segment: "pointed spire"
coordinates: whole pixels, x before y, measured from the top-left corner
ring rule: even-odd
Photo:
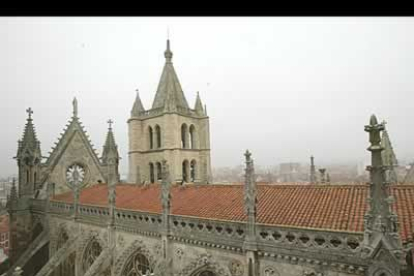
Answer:
[[[17,201],[18,198],[16,186],[16,180],[14,177],[12,181],[12,186],[10,192],[10,201],[13,202]]]
[[[317,182],[316,177],[316,172],[314,162],[314,158],[312,155],[310,158],[311,162],[310,171],[310,181],[313,185],[314,184]]]
[[[370,145],[367,150],[371,152],[371,166],[366,167],[370,174],[370,191],[368,200],[369,208],[364,218],[364,236],[363,247],[361,251],[364,258],[369,257],[376,258],[377,250],[380,246],[383,250],[387,250],[396,260],[392,262],[398,261],[404,264],[404,259],[402,250],[401,240],[399,236],[397,215],[393,213],[391,206],[393,199],[389,193],[388,183],[385,178],[383,162],[381,153],[384,149],[381,145],[381,139],[380,132],[384,130],[384,125],[379,123],[373,114],[370,119],[370,124],[365,126],[365,131],[369,133],[369,137]]]
[[[103,149],[102,158],[102,162],[104,165],[113,164],[118,164],[119,159],[119,155],[117,147],[113,133],[112,128],[113,121],[111,119],[106,122],[109,124],[107,136]]]
[[[154,100],[152,107],[151,109],[164,108],[164,111],[174,112],[181,108],[188,110],[189,108],[188,104],[175,71],[175,70],[171,61],[172,57],[172,53],[170,49],[170,42],[168,38],[167,43],[167,48],[164,54],[166,59],[166,62],[163,69]]]
[[[387,181],[391,183],[391,184],[395,184],[398,182],[397,177],[397,175],[395,171],[395,167],[398,166],[398,162],[391,143],[388,133],[385,127],[386,122],[385,120],[381,123],[384,125],[384,129],[382,133],[382,138],[381,145],[384,149],[382,152],[382,157],[384,165],[385,166],[387,166],[386,177]]]
[[[139,91],[140,90],[136,89],[136,98],[133,107],[131,111],[131,117],[139,117],[141,112],[145,111],[144,107],[143,106],[142,102],[139,95]]]
[[[25,130],[24,131],[22,140],[18,140],[18,147],[17,158],[20,158],[22,153],[24,152],[28,152],[32,155],[38,154],[40,159],[40,143],[37,138],[32,118],[33,110],[29,107],[26,111],[28,114],[27,122],[25,126]]]
[[[202,103],[200,97],[199,92],[197,92],[197,95],[194,110],[195,108],[196,113],[199,115],[204,115],[204,111]]]

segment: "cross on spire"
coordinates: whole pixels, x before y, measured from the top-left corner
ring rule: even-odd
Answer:
[[[32,113],[33,115],[33,111],[30,106],[27,110],[26,108],[26,111],[28,114],[30,120],[31,118]]]
[[[111,119],[110,118],[107,122],[109,126],[109,130],[113,129],[112,128],[113,120]]]

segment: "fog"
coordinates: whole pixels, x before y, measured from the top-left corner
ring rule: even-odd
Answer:
[[[25,110],[30,106],[34,111],[33,118],[43,155],[47,156],[72,114],[72,100],[75,95],[78,99],[79,116],[100,155],[108,127],[106,121],[110,118],[114,120],[113,128],[121,156],[121,173],[127,173],[128,152],[127,121],[138,88],[145,108],[151,107],[164,62],[164,53],[168,28],[174,65],[189,104],[193,107],[197,90],[207,108],[210,121],[212,167],[239,165],[244,160],[243,151],[250,149],[257,165],[270,166],[280,162],[307,162],[312,153],[317,162],[358,162],[368,158],[368,135],[362,129],[374,112],[380,120],[386,120],[389,134],[398,159],[414,160],[412,116],[414,83],[414,18],[309,17],[299,18],[277,17],[237,18],[214,17],[188,18],[81,17],[51,18],[32,17],[12,18],[2,17],[0,21],[0,88],[1,102],[0,177],[18,172],[16,162],[17,140],[21,139],[27,116]]]

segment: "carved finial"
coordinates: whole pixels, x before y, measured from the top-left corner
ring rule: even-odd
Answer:
[[[247,162],[251,160],[251,152],[250,154],[249,150],[246,150],[245,154],[244,154],[246,158],[246,162]]]
[[[31,120],[32,119],[31,116],[33,113],[33,111],[30,106],[27,110],[26,108],[26,112],[28,113],[28,120]]]
[[[107,129],[112,130],[112,128],[113,120],[111,119],[110,118],[107,122],[109,126],[109,128]]]
[[[381,140],[380,131],[384,130],[384,126],[383,124],[379,124],[375,115],[370,116],[370,124],[365,126],[365,131],[369,132],[369,137],[371,145],[370,144],[369,150],[372,151],[378,150],[380,151],[383,149],[380,144]]]
[[[78,117],[78,103],[76,98],[75,96],[72,103],[73,105],[73,117],[76,118]]]
[[[171,62],[171,61],[173,54],[170,49],[170,41],[171,40],[167,39],[167,48],[165,52],[164,53],[165,59],[166,57],[166,62]]]
[[[376,117],[373,113],[370,118],[370,125],[373,126],[378,124],[378,122]]]

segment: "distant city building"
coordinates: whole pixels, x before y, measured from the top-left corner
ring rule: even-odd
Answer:
[[[3,214],[5,215],[0,215],[0,247],[3,251],[5,255],[8,255],[9,253],[9,239],[10,233],[9,228],[9,215],[7,214]]]

